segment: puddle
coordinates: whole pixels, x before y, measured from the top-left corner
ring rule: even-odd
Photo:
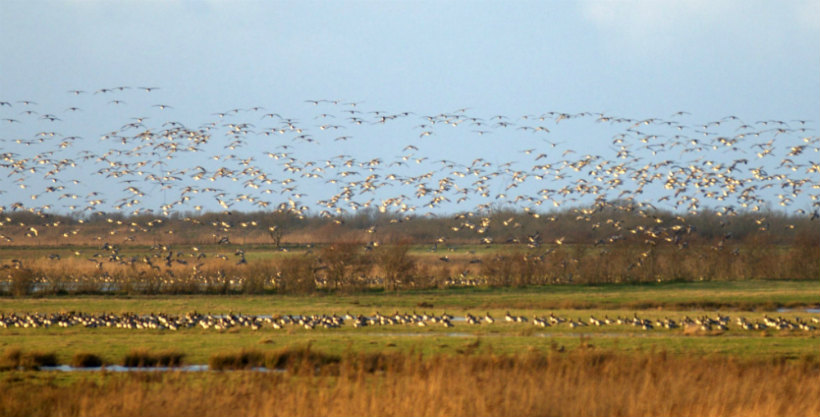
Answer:
[[[475,334],[463,332],[450,332],[446,333],[430,332],[396,332],[394,333],[368,333],[367,336],[384,337],[471,337],[475,336]]]
[[[820,308],[780,308],[776,310],[776,311],[780,313],[786,313],[801,312],[815,314],[820,314]]]
[[[210,372],[212,371],[208,365],[189,365],[174,367],[129,367],[118,365],[112,365],[100,367],[74,367],[67,365],[61,365],[57,366],[40,367],[40,371],[77,372],[98,372],[102,371],[109,372]],[[285,369],[271,369],[263,367],[257,367],[253,368],[243,369],[237,371],[267,372],[284,373]],[[224,370],[227,371],[235,371],[233,370]]]

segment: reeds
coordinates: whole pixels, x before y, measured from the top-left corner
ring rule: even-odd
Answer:
[[[128,367],[174,367],[181,366],[184,358],[186,354],[172,350],[168,350],[155,352],[144,349],[134,349],[125,355],[123,362],[123,366]]]
[[[252,372],[199,374],[177,373],[110,375],[94,383],[80,379],[66,386],[47,385],[33,389],[27,382],[0,380],[0,414],[7,416],[146,416],[161,415],[190,416],[337,416],[362,415],[407,416],[722,416],[814,416],[820,414],[820,372],[816,361],[802,362],[745,361],[723,358],[684,357],[655,353],[613,354],[586,348],[564,353],[539,354],[529,353],[513,356],[481,354],[424,358],[412,354],[374,357],[367,361],[345,356],[332,366],[309,368],[292,378],[291,374]]]
[[[264,367],[265,363],[265,356],[262,352],[255,350],[242,350],[237,352],[218,353],[210,357],[209,362],[210,369],[215,370],[234,370],[255,368]]]
[[[305,369],[321,369],[331,365],[336,365],[342,361],[340,356],[313,351],[309,345],[305,347],[288,347],[274,351],[266,352],[245,349],[234,352],[217,353],[209,358],[209,367],[213,370],[236,370],[256,368],[265,368],[271,370],[277,370],[295,372]]]
[[[52,352],[42,352],[38,351],[30,352],[24,352],[18,348],[11,347],[5,350],[0,357],[0,370],[8,370],[20,368],[30,370],[35,370],[45,366],[56,366],[58,363],[56,354]]]
[[[83,352],[79,352],[74,354],[70,362],[70,366],[77,368],[88,368],[99,367],[103,365],[103,362],[100,356],[92,353]]]

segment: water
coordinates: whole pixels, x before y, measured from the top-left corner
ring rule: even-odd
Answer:
[[[820,308],[796,308],[798,309],[790,308],[780,308],[776,310],[779,314],[780,313],[803,312],[813,314],[820,314]]]
[[[98,372],[102,371],[109,372],[213,372],[208,365],[189,365],[174,367],[130,367],[118,365],[111,365],[100,367],[74,367],[67,365],[61,365],[57,366],[50,366],[40,367],[40,371],[75,372]],[[263,367],[246,368],[245,371],[258,372],[265,372],[284,373],[285,369],[271,369]]]

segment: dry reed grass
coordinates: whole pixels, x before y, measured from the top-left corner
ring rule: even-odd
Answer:
[[[103,365],[103,361],[98,355],[91,353],[82,352],[78,352],[71,358],[70,365],[73,367],[80,368],[84,368],[99,367]]]
[[[213,370],[236,370],[258,368],[265,368],[273,370],[285,370],[291,372],[298,372],[305,369],[315,369],[319,370],[331,366],[337,367],[343,358],[336,355],[313,351],[309,345],[305,347],[288,347],[264,353],[260,351],[251,349],[245,349],[234,352],[225,352],[216,354],[209,358],[209,367]],[[365,356],[349,357],[348,360],[352,359],[357,365]],[[370,355],[367,357],[376,357],[381,355]]]
[[[81,379],[67,386],[49,384],[36,389],[19,381],[0,381],[0,414],[6,416],[225,416],[339,416],[362,415],[406,416],[722,416],[815,416],[820,414],[820,373],[816,356],[799,362],[754,362],[729,359],[668,356],[662,353],[614,354],[582,349],[568,353],[524,354],[512,357],[487,354],[422,358],[417,355],[378,356],[363,360],[355,356],[346,357],[334,366],[307,368],[293,374],[238,372],[202,374],[170,373],[130,374]]]
[[[154,352],[144,349],[134,349],[124,356],[123,366],[130,367],[153,367],[157,366],[164,367],[173,367],[182,365],[185,354],[172,350],[167,350],[159,352]]]
[[[5,349],[0,357],[0,371],[21,368],[31,370],[38,369],[43,366],[57,366],[57,355],[52,352],[42,352],[38,351],[30,352],[24,352],[18,348],[13,347]]]

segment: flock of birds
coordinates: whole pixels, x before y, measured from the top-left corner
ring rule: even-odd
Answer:
[[[633,118],[598,112],[570,113],[551,111],[520,115],[475,115],[468,107],[434,114],[367,109],[367,103],[323,99],[306,101],[298,119],[261,106],[227,109],[191,123],[173,119],[189,111],[157,102],[161,88],[117,86],[93,91],[71,90],[65,93],[70,105],[53,109],[29,99],[0,100],[0,240],[12,240],[10,229],[36,240],[45,227],[60,227],[59,222],[36,225],[13,222],[8,213],[28,211],[42,216],[56,212],[108,217],[113,229],[124,224],[110,214],[145,215],[155,218],[144,224],[131,224],[132,230],[146,230],[172,213],[220,211],[278,211],[344,221],[344,216],[366,209],[395,216],[397,222],[411,220],[415,215],[458,212],[456,230],[471,230],[481,235],[494,226],[486,214],[498,207],[511,207],[548,220],[546,210],[558,207],[590,207],[577,209],[578,221],[589,220],[595,211],[608,208],[639,211],[647,216],[659,208],[678,213],[711,209],[724,216],[758,211],[762,222],[772,205],[797,216],[820,218],[820,138],[810,120],[743,120],[735,115],[704,122],[692,122],[690,114],[682,111],[663,117]],[[686,228],[682,216],[673,224],[662,224],[639,233],[657,235]],[[225,230],[239,225],[222,222],[213,227]],[[63,233],[67,244],[77,232]],[[89,125],[105,131],[88,133]],[[591,227],[620,227],[595,223]]]
[[[482,316],[468,313],[462,318],[445,313],[439,314],[396,313],[386,315],[376,312],[368,317],[361,314],[281,315],[248,315],[231,313],[226,315],[201,314],[194,312],[182,315],[156,314],[141,315],[132,313],[114,314],[89,314],[77,312],[42,314],[36,313],[0,313],[0,328],[25,328],[72,327],[170,330],[190,329],[195,328],[221,330],[235,328],[264,329],[303,328],[307,330],[318,328],[333,329],[345,327],[361,328],[379,326],[414,326],[418,327],[437,326],[452,328],[458,321],[468,325],[490,325],[498,323],[527,323],[544,328],[561,326],[572,329],[587,327],[618,326],[631,326],[645,330],[662,329],[691,329],[710,332],[730,330],[730,326],[739,330],[785,330],[814,332],[820,322],[820,318],[815,316],[807,320],[797,317],[792,319],[764,315],[759,319],[751,320],[738,315],[733,326],[729,316],[717,314],[712,317],[707,315],[696,317],[685,316],[677,320],[667,317],[654,319],[641,318],[637,315],[611,318],[605,315],[602,319],[591,316],[586,320],[580,318],[562,317],[551,313],[545,316],[534,316],[529,320],[523,316],[517,316],[506,313],[503,320],[494,318],[489,312]]]

